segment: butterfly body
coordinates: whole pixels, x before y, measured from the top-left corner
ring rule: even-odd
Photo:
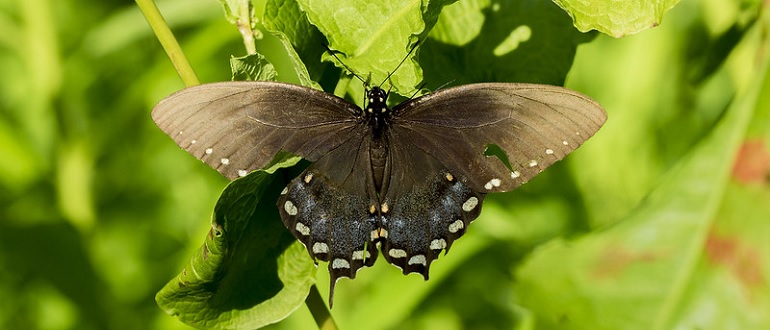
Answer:
[[[530,84],[490,83],[467,85],[442,90],[402,103],[391,109],[386,105],[387,93],[376,86],[367,92],[367,107],[362,109],[338,97],[305,87],[273,82],[227,82],[190,87],[161,101],[152,112],[155,122],[181,146],[231,179],[263,167],[281,150],[292,152],[314,163],[281,192],[277,206],[284,224],[305,246],[314,259],[328,261],[333,293],[334,283],[341,277],[354,278],[360,267],[373,265],[380,250],[388,262],[399,267],[406,273],[417,272],[427,279],[431,262],[465,232],[470,222],[479,216],[485,194],[513,190],[575,149],[598,130],[606,119],[606,114],[596,102],[581,94],[560,87]],[[499,149],[501,155],[486,154],[491,147]]]

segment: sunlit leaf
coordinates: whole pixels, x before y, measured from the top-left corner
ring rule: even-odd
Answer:
[[[168,313],[177,317],[184,322],[202,328],[256,328],[282,320],[303,303],[310,287],[315,281],[315,267],[304,248],[283,226],[275,206],[277,194],[265,194],[273,180],[271,174],[279,166],[286,166],[291,164],[279,164],[270,170],[253,172],[248,176],[232,182],[223,193],[215,208],[214,221],[203,245],[176,279],[171,281],[157,295],[158,304]]]
[[[665,13],[679,2],[676,0],[658,0],[650,1],[644,0],[616,1],[606,0],[589,2],[574,0],[552,0],[565,10],[573,18],[575,26],[581,31],[586,32],[592,30],[596,30],[615,37],[621,37],[658,26],[661,22]]]

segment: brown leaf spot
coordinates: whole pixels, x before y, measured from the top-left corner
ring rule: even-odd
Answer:
[[[770,153],[765,145],[763,140],[757,139],[745,140],[736,157],[733,169],[733,177],[738,181],[745,184],[750,183],[765,183],[770,175]]]
[[[594,269],[593,274],[598,278],[604,278],[615,277],[634,264],[639,263],[646,263],[651,262],[658,258],[653,253],[649,252],[636,253],[617,246],[608,248],[598,259]]]
[[[760,254],[757,250],[742,243],[736,237],[724,236],[711,232],[707,240],[705,248],[706,258],[715,265],[719,265],[726,268],[745,286],[749,288],[754,288],[763,284],[764,280],[761,268],[761,258]]]

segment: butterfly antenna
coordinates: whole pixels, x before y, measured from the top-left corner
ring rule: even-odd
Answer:
[[[381,86],[387,81],[389,81],[390,78],[411,55],[414,51],[420,44],[422,42],[416,42],[412,47],[408,53],[401,61],[392,72],[390,72],[384,80],[378,85]]]
[[[425,87],[426,83],[424,82],[420,84],[420,85],[416,90],[411,96],[409,99],[412,99]]]
[[[449,81],[438,87],[435,91],[441,90],[442,89],[455,82],[456,80],[457,79],[453,79]]]
[[[356,73],[349,67],[337,56],[335,51],[334,51],[326,45],[324,43],[324,48],[326,48],[327,52],[335,58],[345,69],[362,82],[365,86],[369,86],[369,79],[365,80],[360,76]]]

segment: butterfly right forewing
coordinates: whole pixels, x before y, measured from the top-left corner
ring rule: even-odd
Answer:
[[[606,120],[606,114],[599,104],[584,95],[561,87],[535,84],[486,83],[468,85],[442,90],[396,106],[392,128],[402,140],[393,143],[413,143],[425,152],[439,159],[453,173],[466,179],[473,189],[482,193],[509,191],[528,181],[550,165],[563,158],[595,133]],[[505,155],[509,164],[494,156],[484,155],[489,145],[496,145]]]
[[[196,86],[184,89],[162,100],[152,111],[152,116],[157,125],[182,147],[230,179],[246,175],[250,171],[261,168],[268,164],[280,150],[289,151],[313,162],[351,137],[351,132],[360,127],[357,121],[361,109],[344,100],[324,92],[301,86],[275,82],[224,82]]]

